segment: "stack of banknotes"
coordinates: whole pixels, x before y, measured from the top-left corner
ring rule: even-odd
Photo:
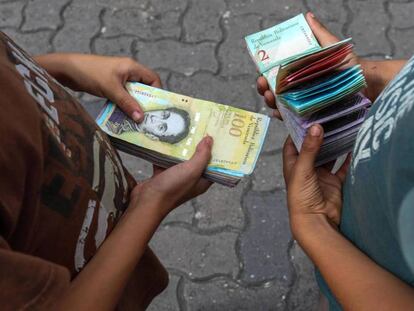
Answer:
[[[214,142],[211,160],[204,174],[207,179],[228,186],[235,186],[243,176],[252,174],[264,142],[270,120],[267,116],[224,105],[197,99],[177,94],[135,82],[130,82],[126,84],[127,90],[139,103],[144,111],[144,120],[140,123],[136,123],[126,115],[111,102],[107,102],[97,119],[97,123],[109,136],[113,144],[120,150],[137,156],[165,168],[189,159],[193,154],[199,141],[207,135],[213,136]]]
[[[358,130],[364,120],[371,103],[360,91],[367,85],[361,67],[357,63],[352,51],[353,45],[350,38],[322,48],[315,37],[303,14],[301,14],[282,23],[254,34],[250,35],[245,38],[249,52],[260,74],[264,76],[277,99],[277,106],[292,138],[298,150],[300,150],[308,128],[317,123],[322,125],[324,129],[324,142],[317,160],[317,165],[328,162],[352,150]]]

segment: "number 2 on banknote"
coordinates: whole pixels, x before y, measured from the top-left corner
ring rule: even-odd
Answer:
[[[269,55],[267,54],[265,50],[259,50],[258,52],[258,56],[259,56],[261,61],[264,61],[269,59]]]
[[[240,137],[242,134],[243,133],[241,129],[244,127],[245,123],[244,118],[245,120],[246,116],[241,115],[235,112],[234,117],[231,123],[232,126],[229,131],[230,135],[236,137]]]

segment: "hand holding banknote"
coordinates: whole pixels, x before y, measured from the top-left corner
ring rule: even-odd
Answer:
[[[286,140],[283,151],[283,170],[287,191],[289,213],[292,231],[295,237],[300,242],[303,235],[313,225],[317,225],[323,222],[329,223],[335,225],[339,225],[341,212],[342,200],[342,187],[350,161],[350,156],[335,174],[331,173],[331,164],[327,164],[319,168],[315,168],[315,160],[322,145],[323,141],[323,128],[319,125],[314,125],[309,130],[303,144],[301,151],[299,155],[290,137]]]
[[[203,193],[209,188],[212,183],[201,177],[211,158],[211,152],[213,144],[213,139],[209,136],[205,136],[197,146],[196,150],[191,159],[176,165],[168,169],[164,169],[154,166],[154,176],[151,178],[137,185],[134,189],[131,195],[131,201],[134,206],[140,206],[141,201],[146,207],[150,201],[156,210],[161,218],[165,217],[172,209]]]
[[[193,154],[199,141],[207,135],[214,138],[214,146],[210,162],[204,174],[210,181],[218,182],[228,186],[235,186],[243,176],[251,174],[255,166],[267,132],[269,121],[267,116],[233,107],[194,98],[135,82],[126,84],[127,91],[138,101],[145,112],[143,122],[137,124],[110,102],[105,105],[97,119],[97,124],[109,135],[112,142],[116,148],[144,159],[165,168],[189,159]]]
[[[42,55],[36,57],[36,61],[40,63],[48,72],[63,84],[74,90],[79,91],[86,92],[99,97],[107,98],[118,106],[132,119],[137,122],[141,121],[144,115],[143,111],[139,104],[127,91],[124,86],[127,81],[133,81],[140,82],[155,87],[161,87],[161,82],[159,77],[155,72],[130,58],[124,57],[111,57],[92,55],[69,53],[56,53],[52,54]]]
[[[337,37],[330,33],[322,23],[316,19],[313,13],[309,12],[306,15],[306,20],[319,43],[321,47],[325,47],[340,41]],[[270,108],[274,109],[274,113],[273,113],[275,117],[281,119],[280,113],[277,109],[276,104],[276,100],[274,95],[270,89],[268,83],[264,77],[260,76],[257,80],[257,89],[259,94],[263,96],[266,103]],[[354,65],[358,63],[358,59],[354,53],[352,61],[351,59],[350,65]]]

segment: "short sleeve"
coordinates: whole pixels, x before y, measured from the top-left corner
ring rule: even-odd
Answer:
[[[40,111],[33,102],[33,98],[27,93],[22,79],[17,73],[14,65],[8,61],[4,42],[0,39],[0,90],[1,96],[0,133],[1,142],[0,155],[0,298],[0,310],[53,310],[53,305],[69,285],[70,279],[69,272],[66,268],[40,258],[17,251],[23,249],[27,249],[27,232],[36,232],[32,221],[38,212],[40,184],[43,168],[43,154],[42,121]],[[24,227],[27,231],[17,231]]]
[[[36,257],[13,251],[8,246],[4,239],[0,237],[0,304],[2,310],[19,310],[23,309],[38,310],[52,310],[57,300],[64,292],[68,288],[70,280],[69,271],[63,267]]]
[[[37,199],[40,186],[39,180],[43,177],[43,154],[42,121],[40,112],[33,100],[24,87],[24,83],[5,56],[5,51],[0,42],[0,85],[1,103],[0,126],[0,207],[1,235],[10,243],[10,238],[15,228],[18,218],[25,206],[32,208],[38,204]]]
[[[408,265],[414,274],[414,244],[413,242],[414,236],[414,189],[413,187],[404,198],[400,207],[398,219],[399,237],[401,249],[405,260]]]

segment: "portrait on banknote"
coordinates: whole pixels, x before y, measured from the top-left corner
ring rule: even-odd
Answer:
[[[228,185],[234,185],[243,175],[251,173],[259,155],[270,120],[267,116],[243,110],[238,108],[198,99],[175,93],[136,82],[130,82],[125,85],[127,90],[142,108],[144,116],[141,122],[136,123],[120,110],[115,104],[108,102],[103,108],[97,119],[98,124],[111,138],[114,143],[123,151],[138,154],[144,158],[157,163],[164,164],[168,159],[172,159],[176,162],[190,159],[196,150],[198,143],[207,135],[213,137],[214,145],[210,163],[208,167],[211,172],[216,172],[214,181],[221,181]],[[222,178],[223,173],[226,177]]]
[[[130,132],[142,133],[152,140],[172,144],[177,144],[187,137],[189,133],[191,123],[190,114],[184,109],[174,107],[145,111],[143,122],[137,123],[129,118],[122,112],[118,109],[116,109],[107,122],[107,129],[114,134],[119,135]]]

